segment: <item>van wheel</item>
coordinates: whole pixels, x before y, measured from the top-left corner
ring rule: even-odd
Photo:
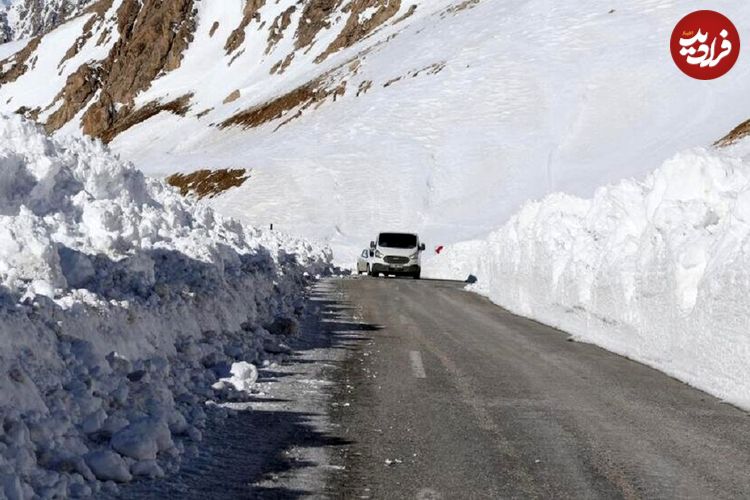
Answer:
[[[371,277],[377,277],[378,275],[379,274],[369,269],[368,270],[368,275]]]
[[[418,270],[412,275],[413,279],[419,280],[421,277],[421,270]]]

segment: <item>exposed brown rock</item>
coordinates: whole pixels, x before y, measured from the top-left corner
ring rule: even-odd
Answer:
[[[104,19],[104,15],[112,6],[113,0],[100,0],[88,8],[85,12],[92,14],[83,26],[83,31],[73,44],[64,55],[57,67],[61,67],[66,61],[76,56],[91,38],[94,34],[94,25],[97,21],[101,23]],[[106,29],[99,37],[96,45],[101,45],[104,41],[109,33]]]
[[[230,34],[225,44],[225,49],[227,54],[230,54],[242,45],[245,39],[245,30],[247,27],[253,20],[260,21],[260,17],[258,12],[265,4],[265,0],[246,0],[242,19],[239,26]]]
[[[112,6],[114,0],[100,0],[88,8],[85,12],[92,14],[83,27],[82,33],[68,50],[58,65],[59,68],[68,60],[76,56],[93,35],[94,25],[98,22],[102,22],[106,13]],[[106,29],[100,36],[97,45],[101,45],[106,37],[110,32]]]
[[[239,113],[231,117],[220,124],[220,128],[225,128],[236,125],[245,128],[252,128],[280,118],[287,112],[296,108],[300,108],[304,109],[314,103],[325,98],[330,93],[317,87],[317,82],[310,82],[268,102]]]
[[[188,174],[175,174],[166,178],[167,183],[178,188],[183,196],[190,194],[195,194],[200,199],[207,197],[213,197],[232,188],[241,186],[250,176],[245,169],[222,169],[220,170],[201,170]]]
[[[715,146],[720,147],[724,147],[729,146],[746,137],[750,136],[750,120],[747,120],[736,127],[725,136],[714,143]]]
[[[100,19],[104,16],[111,7],[113,3],[113,0],[99,0],[94,3],[85,10],[86,13],[95,13]]]
[[[4,72],[0,72],[0,85],[12,82],[16,80],[26,72],[33,63],[34,59],[32,58],[41,41],[41,37],[35,37],[29,41],[25,47],[15,54],[4,60],[0,61],[0,69],[10,64],[10,68]]]
[[[215,33],[218,29],[220,25],[218,21],[215,21],[212,25],[212,26],[209,32],[209,37],[213,37]]]
[[[93,27],[96,20],[96,16],[91,16],[84,26],[82,34],[75,40],[72,46],[68,49],[58,65],[58,69],[67,61],[76,56],[87,42],[93,35]]]
[[[401,0],[353,0],[343,9],[350,14],[344,27],[334,41],[314,60],[319,63],[333,53],[351,46],[372,33],[395,15],[400,10]],[[376,8],[375,13],[370,18],[360,21],[360,15],[369,8]]]
[[[145,121],[163,111],[170,112],[179,116],[185,116],[190,108],[190,100],[194,94],[190,93],[166,103],[153,101],[139,108],[127,106],[118,111],[111,105],[96,109],[95,113],[86,113],[82,119],[82,128],[84,133],[99,138],[105,143],[111,142],[117,135],[134,126]],[[106,128],[101,128],[100,123],[108,123]],[[106,116],[98,116],[103,112]]]
[[[142,6],[140,0],[125,0],[118,11],[118,28],[121,38],[114,46],[106,62],[109,67],[107,71],[105,86],[116,102],[127,103],[139,92],[148,88],[157,75],[163,72],[169,72],[179,67],[183,52],[191,42],[195,24],[193,8],[193,0],[144,0]]]
[[[241,95],[239,90],[235,90],[226,97],[223,101],[224,105],[235,101],[240,98]]]
[[[73,73],[67,78],[65,86],[55,100],[56,102],[62,99],[62,103],[55,112],[50,115],[45,124],[45,129],[49,132],[59,129],[70,120],[82,109],[87,105],[94,96],[100,87],[100,79],[99,68],[87,65],[82,65]]]
[[[291,52],[293,53],[288,54],[284,59],[279,61],[273,65],[270,71],[271,74],[282,74],[286,70],[293,60],[295,56],[295,52]]]
[[[166,2],[159,0],[124,0],[117,12],[117,27],[120,37],[106,58],[94,68],[84,64],[71,76],[56,99],[64,101],[46,124],[49,131],[55,130],[88,106],[82,118],[83,132],[108,142],[122,131],[162,111],[184,112],[188,108],[190,96],[183,96],[166,104],[152,102],[136,110],[133,100],[137,93],[148,88],[156,77],[179,67],[183,53],[191,41],[194,28],[193,0],[171,0]],[[90,104],[90,98],[100,91],[98,100]]]
[[[265,53],[268,54],[284,36],[284,33],[291,23],[291,17],[296,10],[296,6],[291,6],[276,17],[269,31],[268,40],[268,44]]]
[[[309,0],[305,5],[295,36],[295,48],[298,49],[311,45],[319,32],[331,27],[331,18],[343,0]]]
[[[29,108],[25,106],[21,106],[14,112],[30,120],[35,121],[37,120],[41,110],[39,107],[33,108]]]

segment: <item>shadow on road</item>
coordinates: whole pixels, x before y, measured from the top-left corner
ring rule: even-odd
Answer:
[[[347,352],[368,340],[367,333],[381,330],[381,326],[353,321],[353,307],[323,288],[314,292],[309,299],[311,314],[304,320],[302,336],[289,342],[294,352],[283,365],[287,369],[260,370],[259,382],[275,382],[270,394],[247,398],[251,403],[270,403],[275,408],[277,403],[287,409],[250,409],[233,412],[225,419],[211,419],[196,454],[185,459],[179,471],[167,478],[142,481],[123,486],[117,498],[160,499],[201,499],[296,498],[323,493],[287,485],[284,480],[274,482],[275,478],[324,468],[327,464],[297,458],[289,450],[325,448],[330,450],[353,443],[319,427],[318,421],[327,417],[326,407],[336,387],[328,384],[320,396],[321,402],[313,412],[296,410],[302,398],[309,398],[310,394],[285,394],[280,398],[273,397],[277,387],[298,376],[331,380],[335,372],[344,361]],[[327,469],[316,472],[324,476]]]

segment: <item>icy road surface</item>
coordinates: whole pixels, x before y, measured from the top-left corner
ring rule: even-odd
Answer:
[[[506,312],[480,296],[463,291],[460,283],[365,278],[339,281],[367,335],[342,369],[338,405],[333,407],[332,421],[341,425],[339,439],[353,443],[336,448],[345,471],[334,476],[329,488],[336,496],[352,498],[738,498],[750,493],[750,419],[746,413],[645,366],[587,344],[570,342],[564,333]]]

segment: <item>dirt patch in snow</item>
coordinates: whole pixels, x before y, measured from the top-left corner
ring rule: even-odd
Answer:
[[[720,147],[724,147],[729,146],[742,139],[750,135],[750,120],[747,120],[736,127],[725,136],[714,143],[715,146]]]
[[[310,82],[268,102],[239,113],[222,122],[218,127],[225,128],[232,126],[241,126],[244,128],[250,128],[259,126],[263,124],[283,117],[285,113],[296,108],[305,109],[316,102],[320,102],[330,93],[323,89],[319,89],[316,82]]]
[[[182,174],[178,173],[166,178],[166,182],[171,185],[178,188],[183,196],[194,194],[200,199],[207,197],[213,197],[230,189],[241,186],[250,176],[245,169],[228,169],[212,170],[204,169],[188,174]]]
[[[227,96],[223,101],[224,105],[235,101],[239,99],[241,95],[240,91],[239,90],[235,90]]]

